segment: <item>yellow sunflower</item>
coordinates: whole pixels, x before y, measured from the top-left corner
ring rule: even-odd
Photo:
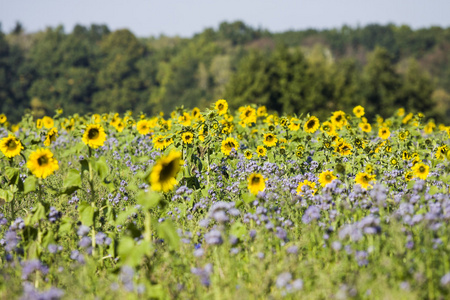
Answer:
[[[17,139],[14,135],[10,134],[6,137],[0,140],[0,150],[6,157],[11,158],[21,154],[20,153],[23,148],[23,147],[19,139]]]
[[[102,126],[97,124],[92,124],[88,125],[83,135],[82,140],[85,144],[94,149],[103,146],[104,143],[106,139],[106,135]]]
[[[424,180],[426,179],[429,173],[429,166],[423,163],[417,163],[412,167],[413,173],[414,171],[414,176]]]
[[[261,157],[266,156],[267,150],[264,146],[257,146],[256,152],[258,153],[258,157]]]
[[[298,195],[302,196],[304,195],[303,191],[303,187],[306,186],[310,191],[311,189],[313,196],[317,190],[316,187],[316,183],[308,180],[304,180],[304,181],[299,183],[297,189],[296,188],[297,194]]]
[[[323,171],[319,176],[319,183],[320,183],[322,187],[324,187],[330,183],[337,178],[333,173],[332,171]]]
[[[444,158],[449,150],[448,146],[444,144],[445,145],[443,145],[439,147],[438,148],[435,154],[435,157],[438,159],[444,159]]]
[[[56,139],[58,135],[58,131],[56,127],[52,127],[54,128],[50,129],[46,136],[44,143],[45,146],[50,146],[52,142],[56,141]]]
[[[324,122],[323,122],[321,127],[321,131],[325,132],[329,135],[332,136],[336,135],[336,127],[332,122],[326,121]]]
[[[43,127],[43,123],[42,119],[37,119],[36,121],[36,125],[37,129],[41,129]]]
[[[0,124],[4,124],[7,120],[7,118],[5,114],[0,114]]]
[[[318,118],[314,116],[312,116],[305,122],[304,127],[304,131],[308,133],[312,133],[316,132],[319,128],[320,127],[320,123]]]
[[[300,129],[301,123],[300,125],[300,120],[298,118],[294,118],[294,117],[290,119],[289,124],[288,126],[289,130],[294,131],[298,131]]]
[[[221,149],[222,153],[228,156],[231,153],[232,149],[238,150],[239,149],[239,145],[237,141],[234,138],[230,137],[222,141],[222,144]]]
[[[158,191],[167,192],[172,190],[177,183],[176,177],[181,167],[182,163],[181,156],[181,152],[172,151],[166,156],[164,156],[157,160],[149,176],[149,182],[151,187],[154,191]]]
[[[124,120],[120,120],[115,124],[114,128],[115,126],[115,128],[118,132],[122,132],[125,126],[124,122],[122,121]]]
[[[254,156],[253,155],[251,150],[247,150],[244,152],[244,156],[248,159],[250,159]]]
[[[331,122],[339,129],[348,124],[347,123],[346,114],[342,111],[336,111],[332,113]]]
[[[158,150],[163,150],[166,146],[166,145],[165,141],[166,137],[162,135],[156,135],[152,140],[155,149],[156,148]]]
[[[224,99],[220,99],[216,101],[215,105],[215,109],[219,115],[223,115],[227,113],[228,109],[228,104],[226,100]]]
[[[275,146],[278,140],[276,136],[272,133],[268,133],[264,135],[264,139],[263,142],[267,147],[271,147]]]
[[[193,142],[194,137],[193,133],[188,131],[189,132],[186,132],[182,133],[182,140],[184,144],[192,144]]]
[[[259,108],[258,106],[257,112],[257,116],[259,117],[263,117],[267,115],[267,110],[266,106],[260,106]]]
[[[54,121],[51,117],[47,116],[44,116],[42,120],[43,126],[48,129],[52,129],[50,128],[54,127]]]
[[[264,178],[261,174],[257,173],[252,173],[248,178],[248,188],[251,193],[255,195],[256,195],[260,192],[264,191],[265,187],[265,182]]]
[[[201,114],[200,109],[198,107],[194,107],[191,112],[191,115],[193,119],[200,119],[202,117]]]
[[[406,181],[410,181],[413,177],[413,173],[410,171],[409,171],[405,173],[404,177]]]
[[[53,157],[53,153],[48,149],[41,148],[31,153],[28,159],[27,165],[28,169],[32,172],[32,174],[39,178],[45,178],[52,174],[59,169],[58,161]]]
[[[243,108],[241,114],[240,113],[240,118],[243,122],[243,123],[247,125],[247,124],[256,123],[256,110],[253,108],[249,106],[247,106]]]
[[[139,134],[143,135],[147,135],[150,131],[149,121],[145,119],[142,119],[144,120],[140,120],[136,125],[136,128],[139,133]]]
[[[371,188],[373,186],[369,183],[375,179],[375,175],[372,175],[368,173],[362,172],[361,172],[357,174],[355,178],[355,182],[358,184],[360,184],[363,189]]]
[[[380,138],[384,139],[384,140],[389,138],[390,134],[389,128],[387,127],[381,127],[379,130],[378,134]]]
[[[184,126],[190,126],[191,124],[191,117],[188,113],[184,112],[180,117],[179,115],[178,122],[179,123]]]
[[[363,107],[359,105],[353,108],[353,112],[357,118],[361,118],[365,114],[364,107]]]

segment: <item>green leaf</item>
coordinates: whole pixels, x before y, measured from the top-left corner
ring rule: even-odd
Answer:
[[[180,239],[176,231],[175,227],[170,219],[167,219],[163,222],[158,224],[156,229],[159,236],[163,238],[168,245],[173,249],[178,249],[179,245]]]
[[[81,188],[82,183],[81,176],[81,172],[75,169],[70,169],[66,177],[63,182],[63,188],[66,189],[75,187],[80,188]]]
[[[130,215],[137,212],[137,209],[134,207],[122,212],[116,217],[115,221],[115,225],[123,225]]]
[[[36,189],[37,180],[35,176],[30,176],[26,178],[24,182],[24,193],[27,194],[27,193],[35,191]]]
[[[65,235],[69,234],[72,230],[74,225],[72,219],[69,217],[63,217],[61,220],[58,232],[61,235]]]
[[[140,191],[136,197],[137,201],[137,203],[147,210],[156,207],[159,203],[161,199],[161,195],[159,193],[152,191],[147,192],[143,191]]]
[[[4,190],[0,189],[0,199],[1,201],[10,202],[13,200],[14,196],[14,195],[11,191],[7,190]]]
[[[430,186],[430,189],[428,193],[429,195],[433,195],[439,192],[440,192],[440,188],[436,186],[432,186],[431,188]]]
[[[19,174],[20,170],[19,168],[6,167],[4,173],[6,176],[10,184],[18,184],[20,178]]]
[[[38,202],[37,202],[32,211],[31,214],[28,215],[25,221],[26,226],[27,225],[31,225],[31,226],[39,222],[40,220],[48,218],[47,217],[47,210],[45,206],[42,203]]]
[[[144,256],[145,255],[150,253],[152,249],[152,245],[146,241],[142,241],[137,245],[133,238],[127,236],[123,236],[120,240],[117,249],[118,254],[121,260],[120,263],[124,265],[128,265],[129,266],[134,267],[140,264]]]
[[[414,180],[410,180],[412,181],[409,181],[407,185],[407,189],[412,189],[414,186],[415,185],[415,181]]]
[[[92,226],[94,223],[94,218],[97,211],[97,208],[96,208],[92,206],[88,203],[84,201],[81,201],[78,206],[79,215],[80,217],[79,218],[82,223],[87,226]]]
[[[103,181],[107,176],[109,172],[109,170],[105,157],[101,156],[98,160],[96,160],[94,164],[94,168],[101,179]],[[95,161],[93,160],[92,160],[91,163]]]

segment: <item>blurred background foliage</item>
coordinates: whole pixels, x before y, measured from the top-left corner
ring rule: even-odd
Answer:
[[[111,32],[105,25],[77,26],[68,34],[62,26],[35,33],[26,33],[20,23],[9,33],[0,32],[0,112],[5,113],[11,122],[17,122],[25,112],[31,112],[37,117],[52,113],[57,108],[63,108],[65,114],[96,112],[123,112],[130,110],[152,114],[162,111],[169,113],[176,106],[204,108],[217,99],[226,98],[233,108],[251,103],[266,105],[269,110],[297,114],[310,112],[322,118],[339,109],[349,111],[356,105],[364,105],[368,117],[391,115],[399,106],[415,113],[419,111],[442,122],[450,118],[450,28],[434,27],[414,30],[407,26],[383,25],[371,25],[355,28],[345,26],[339,29],[292,31],[273,33],[238,22],[221,23],[217,30],[209,28],[191,38],[170,37],[166,36],[139,38],[126,29]]]

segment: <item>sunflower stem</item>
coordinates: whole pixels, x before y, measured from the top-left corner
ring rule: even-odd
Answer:
[[[94,185],[93,178],[93,169],[91,160],[92,156],[92,150],[90,146],[89,148],[89,159],[88,163],[89,169],[89,181],[91,193],[91,203],[94,203],[95,197]]]
[[[144,227],[145,228],[144,235],[144,240],[148,242],[151,242],[151,216],[149,211],[148,210],[145,212]]]

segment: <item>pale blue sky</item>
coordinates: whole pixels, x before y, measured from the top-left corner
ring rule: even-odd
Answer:
[[[285,31],[291,29],[322,28],[336,28],[346,24],[351,26],[364,25],[371,23],[386,24],[390,22],[397,24],[407,24],[414,28],[434,26],[450,27],[450,0],[285,0],[225,0],[221,1],[207,0],[85,0],[0,0],[0,19],[3,31],[9,32],[14,26],[16,21],[20,21],[28,33],[44,29],[48,26],[54,27],[60,24],[64,25],[66,32],[71,32],[75,24],[89,25],[93,23],[100,24],[107,24],[110,29],[128,28],[139,37],[157,36],[162,33],[166,35],[189,37],[207,27],[217,28],[220,22],[240,20],[254,27],[260,27],[275,32]]]

